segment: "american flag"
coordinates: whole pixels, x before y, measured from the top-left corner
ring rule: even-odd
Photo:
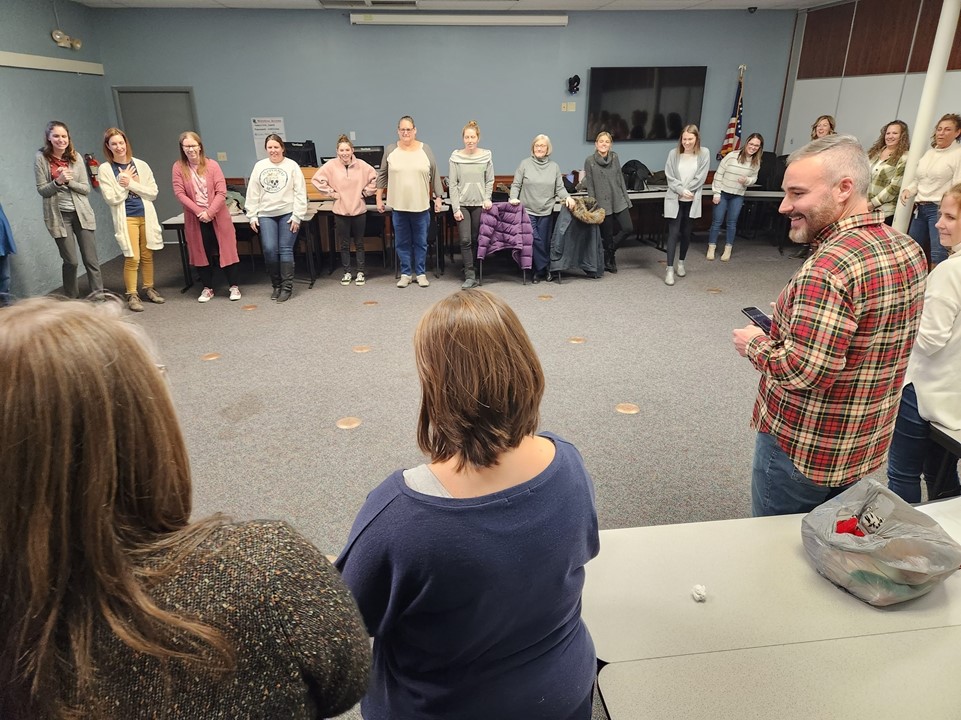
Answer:
[[[745,66],[740,66],[738,83],[731,115],[727,128],[724,140],[716,157],[719,160],[729,153],[740,149],[742,131],[743,109],[743,95],[744,73]]]

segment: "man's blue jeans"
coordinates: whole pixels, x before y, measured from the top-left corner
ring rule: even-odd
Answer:
[[[919,415],[916,391],[912,383],[903,388],[897,419],[888,456],[888,487],[907,502],[916,503],[921,502],[921,477],[922,471],[926,480],[933,482],[947,453],[945,449],[929,439],[930,424]],[[952,487],[958,485],[957,459],[955,457],[946,485]]]
[[[394,236],[395,248],[400,265],[401,274],[412,276],[425,274],[426,270],[427,238],[430,220],[430,209],[419,212],[393,210],[391,218]]]
[[[752,516],[763,516],[805,513],[844,491],[847,487],[827,487],[815,483],[802,474],[770,434],[758,432],[752,470]]]
[[[298,234],[291,231],[288,222],[291,217],[291,212],[280,216],[258,218],[260,240],[265,260],[269,267],[279,262],[294,262],[294,248]]]
[[[938,220],[940,206],[936,203],[919,203],[916,207],[916,216],[912,219],[907,234],[914,239],[924,250],[929,251],[929,256],[932,263],[939,263],[947,259],[947,249],[940,244],[939,233],[935,226]]]
[[[744,196],[721,192],[719,203],[714,206],[708,242],[709,245],[716,245],[722,223],[727,219],[727,226],[726,245],[733,245],[735,239],[737,223],[744,201]]]

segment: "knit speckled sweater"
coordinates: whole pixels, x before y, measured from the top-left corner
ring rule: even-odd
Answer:
[[[220,629],[236,647],[237,672],[220,681],[191,667],[171,662],[171,688],[166,688],[159,660],[132,651],[105,626],[96,637],[99,684],[97,690],[105,717],[114,720],[211,720],[249,718],[286,720],[331,717],[351,708],[366,691],[370,662],[370,645],[355,603],[336,570],[317,549],[283,522],[258,521],[220,526],[182,562],[176,574],[150,590],[152,596],[162,607],[179,610]]]

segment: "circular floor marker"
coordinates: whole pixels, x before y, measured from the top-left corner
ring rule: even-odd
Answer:
[[[633,403],[620,403],[615,406],[615,410],[619,413],[624,414],[638,414],[640,410],[639,406]]]
[[[354,353],[366,353],[371,351],[371,347],[367,345],[359,345],[351,347]]]
[[[349,430],[354,429],[360,426],[362,422],[360,418],[354,417],[345,417],[337,420],[336,425],[339,429]]]
[[[542,301],[552,300],[553,296],[549,294],[542,294],[537,296],[537,300],[538,299]]]
[[[371,300],[363,301],[363,305],[368,306],[374,306],[379,304],[378,301]]]
[[[718,288],[708,288],[707,291],[710,294],[720,294],[723,292],[722,289]]]
[[[573,336],[568,338],[568,342],[571,344],[583,344],[586,342],[586,338],[577,336]]]
[[[242,310],[248,311],[256,309],[258,306],[255,304],[248,304],[242,306]]]
[[[221,356],[220,353],[211,352],[213,353],[208,353],[201,356],[201,360],[206,361],[210,361],[220,359]]]

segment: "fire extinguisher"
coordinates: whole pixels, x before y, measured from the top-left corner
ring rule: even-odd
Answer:
[[[98,177],[99,173],[99,164],[93,155],[88,153],[84,155],[84,159],[89,179],[92,187],[99,189],[100,185]]]

